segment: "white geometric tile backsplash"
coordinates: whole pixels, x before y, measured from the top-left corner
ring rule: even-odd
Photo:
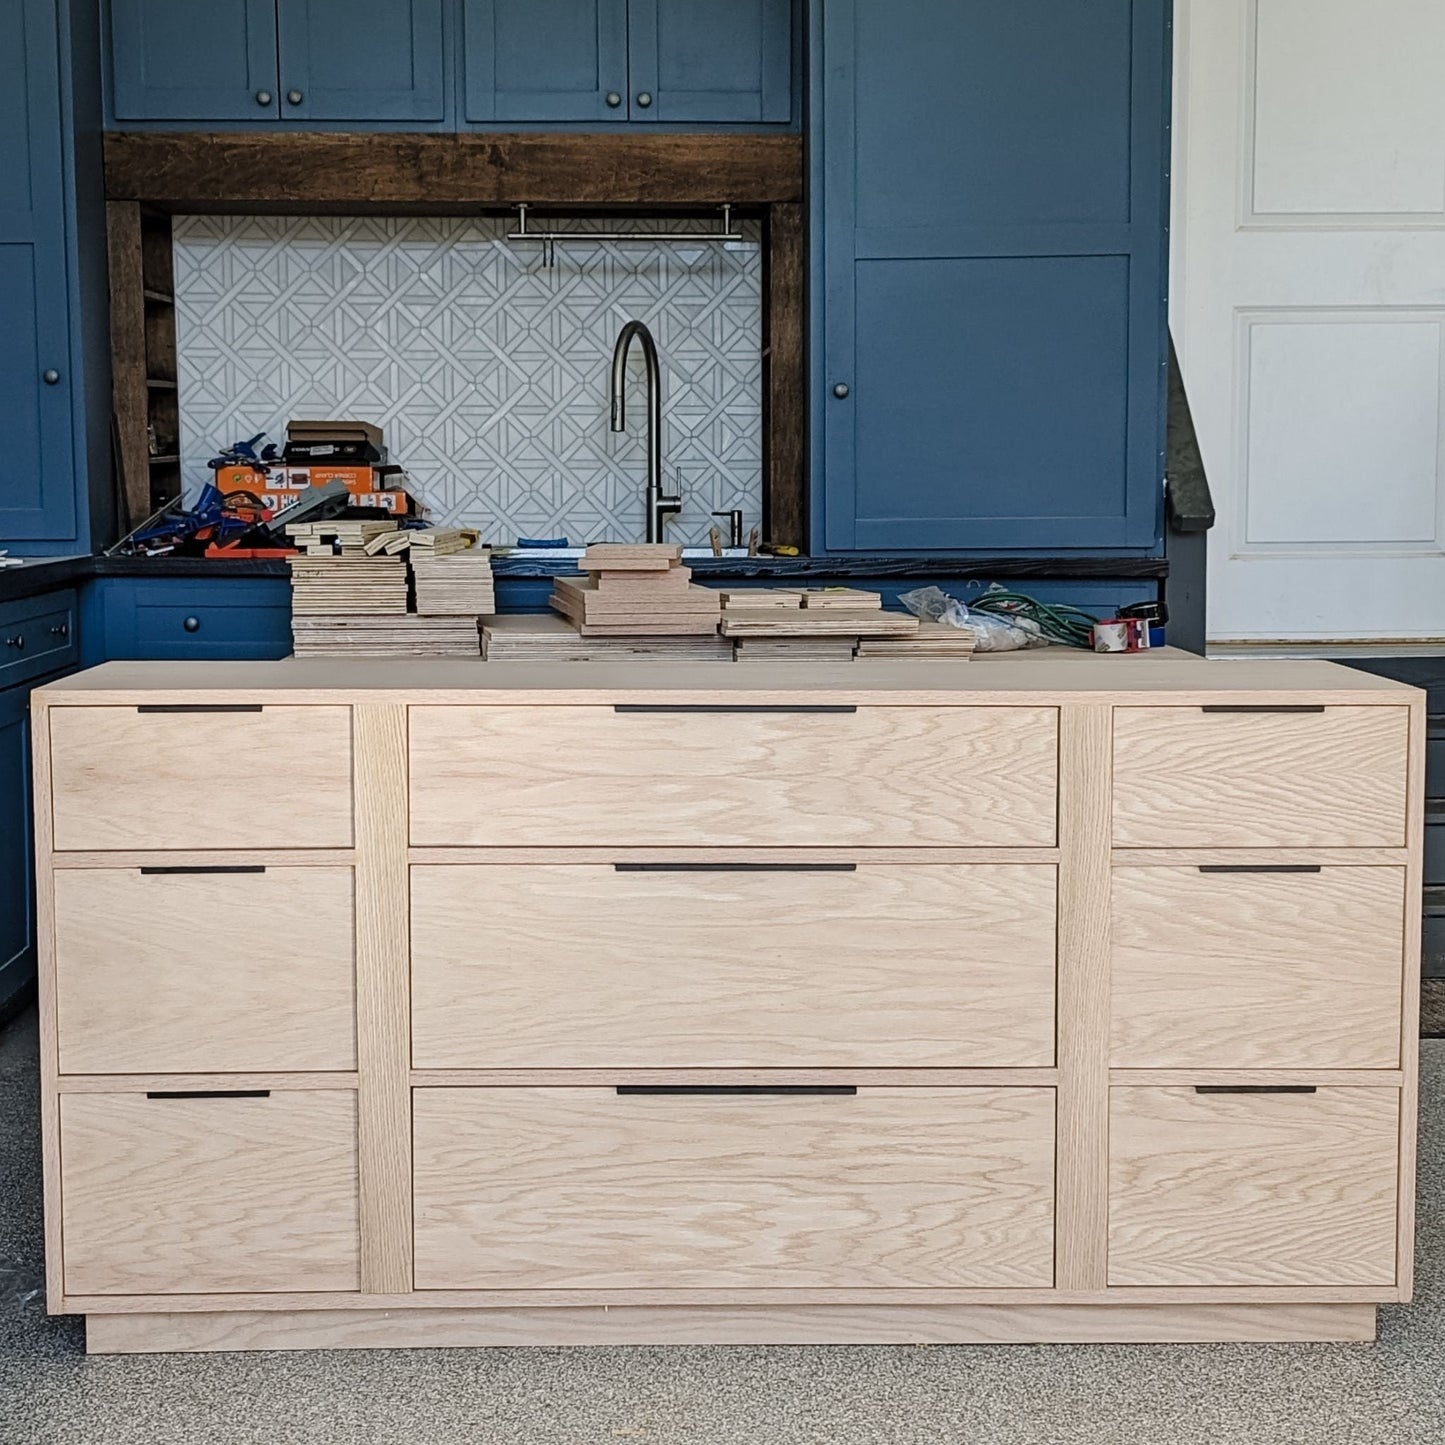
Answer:
[[[206,461],[225,445],[263,430],[279,443],[288,419],[354,417],[382,425],[392,458],[404,466],[434,521],[480,527],[489,542],[565,535],[574,543],[642,538],[645,410],[640,347],[632,347],[626,433],[609,430],[609,368],[615,336],[627,319],[645,320],[656,338],[663,369],[665,485],[681,480],[683,514],[668,523],[669,539],[702,544],[715,512],[741,508],[746,528],[761,521],[761,255],[756,224],[744,224],[745,244],[604,242],[557,246],[555,266],[545,268],[539,244],[507,241],[510,218],[190,217],[177,217],[174,228],[182,471],[191,493],[207,475]],[[698,221],[566,221],[570,229],[697,229]]]

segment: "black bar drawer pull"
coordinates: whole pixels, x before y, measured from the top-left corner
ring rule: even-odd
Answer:
[[[147,1091],[145,1098],[155,1100],[185,1100],[198,1099],[269,1098],[271,1093],[269,1089],[255,1090],[241,1090]]]
[[[1317,1085],[1292,1085],[1251,1084],[1247,1085],[1194,1085],[1195,1094],[1208,1095],[1255,1094],[1298,1094],[1311,1095],[1317,1093]]]
[[[136,711],[141,714],[214,714],[237,713],[259,713],[263,711],[263,706],[259,704],[157,704],[137,706]]]
[[[140,867],[141,876],[167,876],[229,874],[263,874],[267,871],[264,865],[154,865]]]
[[[685,862],[681,863],[613,863],[613,869],[620,873],[849,873],[857,871],[857,863],[779,863],[757,862],[736,863],[718,862]]]
[[[854,714],[859,710],[853,705],[779,705],[677,704],[614,704],[614,713],[627,714]]]
[[[1326,710],[1324,705],[1258,705],[1236,704],[1218,704],[1216,705],[1203,705],[1200,710],[1206,714],[1322,714]]]
[[[615,1092],[620,1096],[811,1096],[856,1096],[858,1086],[848,1085],[618,1085]]]
[[[1322,870],[1322,865],[1298,864],[1218,864],[1214,865],[1197,865],[1200,874],[1319,874]]]

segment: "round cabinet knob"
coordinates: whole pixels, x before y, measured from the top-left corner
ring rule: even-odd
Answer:
[[[637,97],[637,104],[642,108],[647,108],[651,106],[653,98],[650,92],[640,92]]]
[[[20,651],[24,651],[25,639],[23,635],[17,635],[6,638],[6,645]]]
[[[256,92],[255,97],[257,104],[264,107],[272,105],[273,100],[273,96],[271,92],[263,89]]]
[[[607,93],[605,98],[606,104],[609,108],[616,108],[620,106],[622,101],[622,97],[620,93],[615,91],[611,91]]]
[[[845,399],[850,395],[850,387],[846,383],[840,382],[835,384],[832,390],[834,397],[840,400]]]
[[[60,373],[53,368],[45,370],[42,374],[42,379],[45,384],[52,386],[57,385],[60,380]]]
[[[63,622],[50,628],[50,635],[65,639],[69,637],[69,630],[68,623]]]
[[[186,632],[191,633],[198,632],[201,624],[199,618],[192,616],[187,616],[183,621],[183,627]]]
[[[303,93],[295,88],[287,92],[286,98],[289,104],[293,105],[297,105],[301,104],[304,98]]]

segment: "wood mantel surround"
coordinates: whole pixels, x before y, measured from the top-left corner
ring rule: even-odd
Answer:
[[[763,223],[765,258],[762,350],[764,363],[764,526],[770,542],[805,545],[805,437],[804,292],[805,274],[804,151],[800,135],[646,134],[249,134],[113,132],[104,139],[112,297],[112,356],[121,463],[133,519],[150,512],[146,409],[146,377],[157,373],[153,333],[148,364],[142,255],[144,217],[194,213],[263,214],[463,215],[528,205],[614,213],[692,211],[728,203]]]

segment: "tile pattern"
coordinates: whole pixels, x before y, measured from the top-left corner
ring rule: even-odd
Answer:
[[[540,245],[506,241],[511,218],[193,217],[175,221],[175,256],[183,476],[192,490],[206,477],[206,461],[220,447],[263,430],[279,439],[287,419],[353,416],[378,422],[436,521],[479,526],[493,542],[564,535],[574,543],[642,536],[644,468],[642,362],[633,346],[627,432],[614,435],[608,428],[608,372],[615,335],[627,319],[642,318],[655,333],[664,371],[665,481],[680,480],[685,510],[669,527],[672,540],[703,543],[714,511],[741,508],[747,527],[761,520],[761,252],[756,224],[745,228],[743,244],[598,242],[557,247],[554,267],[543,267]],[[620,229],[615,221],[566,221],[569,229]],[[672,221],[671,229],[696,229],[698,222]]]

